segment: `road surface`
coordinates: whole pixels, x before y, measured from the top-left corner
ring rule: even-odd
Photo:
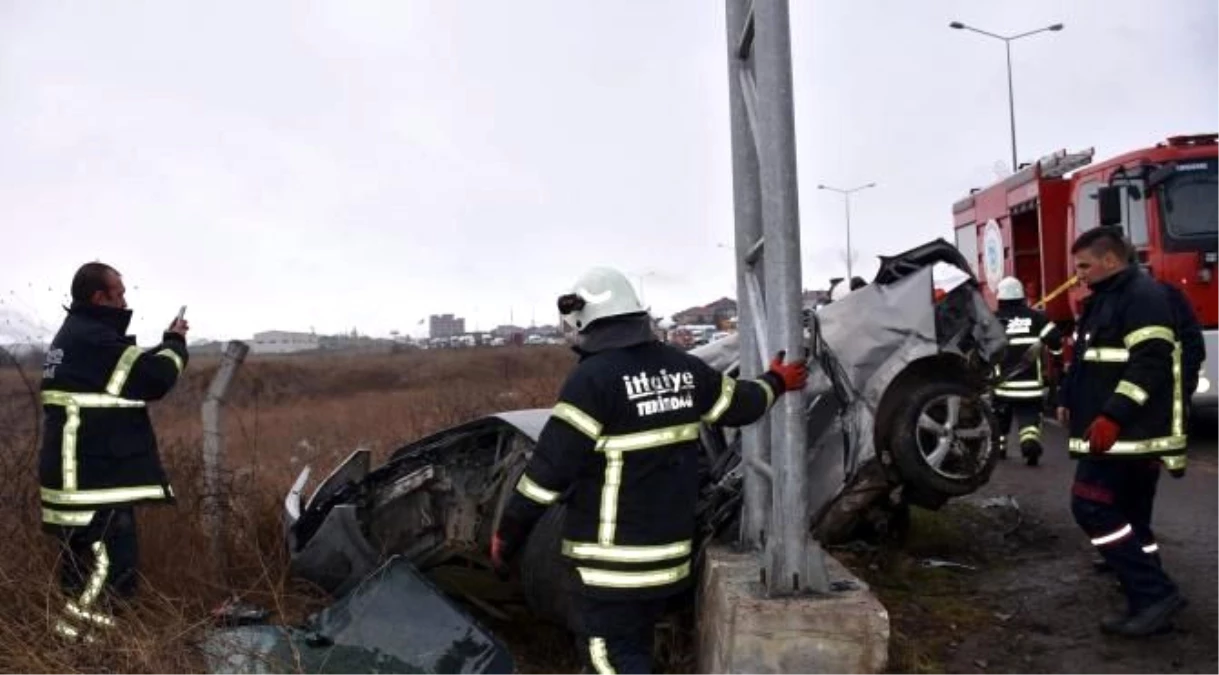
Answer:
[[[1012,556],[1012,563],[986,581],[989,604],[1001,618],[969,636],[945,664],[949,672],[1219,672],[1217,604],[1219,599],[1217,537],[1217,447],[1214,419],[1200,420],[1191,436],[1187,476],[1174,480],[1164,471],[1159,483],[1153,523],[1165,568],[1191,603],[1178,616],[1175,632],[1141,641],[1103,635],[1098,628],[1099,619],[1124,607],[1124,600],[1111,575],[1096,574],[1089,565],[1095,551],[1074,522],[1068,507],[1075,463],[1065,455],[1065,432],[1053,421],[1045,425],[1046,452],[1039,467],[1026,467],[1012,442],[1007,460],[1001,460],[990,482],[975,498],[1010,495],[1018,501],[1022,517],[1040,533]]]

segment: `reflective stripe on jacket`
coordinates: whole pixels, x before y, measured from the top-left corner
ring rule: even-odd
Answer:
[[[1104,414],[1118,424],[1121,432],[1113,448],[1101,457],[1116,459],[1131,457],[1162,456],[1169,467],[1184,467],[1186,442],[1182,380],[1181,348],[1173,327],[1173,318],[1164,288],[1134,266],[1092,287],[1093,294],[1087,299],[1077,329],[1074,356],[1060,403],[1071,411],[1069,449],[1075,457],[1089,454],[1085,434],[1089,424],[1098,416]]]
[[[1048,320],[1045,314],[1029,307],[1022,301],[1000,301],[996,316],[1004,323],[1008,344],[1003,360],[998,369],[999,373],[1011,373],[1008,377],[997,385],[994,392],[996,397],[1015,400],[1043,398],[1047,390],[1042,369],[1042,357],[1039,351],[1036,355],[1029,354],[1030,350],[1043,348],[1054,355],[1062,354],[1062,336],[1054,323]]]
[[[720,373],[696,357],[656,341],[587,355],[569,376],[529,462],[504,513],[500,531],[518,547],[538,517],[551,505],[561,501],[567,506],[562,553],[572,560],[586,595],[610,599],[665,597],[681,591],[692,579],[691,559],[695,541],[695,512],[699,491],[700,429],[703,424],[744,425],[759,419],[783,391],[781,379],[769,373],[756,380],[738,380]]]
[[[86,527],[98,508],[139,502],[171,500],[174,494],[162,466],[146,403],[162,398],[172,388],[189,359],[184,340],[169,333],[163,343],[147,351],[135,346],[133,338],[124,335],[130,319],[130,311],[104,307],[75,305],[49,347],[45,361],[40,396],[44,412],[43,435],[39,461],[41,512],[45,526]]]

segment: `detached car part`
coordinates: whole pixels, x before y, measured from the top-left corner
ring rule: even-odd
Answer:
[[[893,510],[909,503],[936,509],[949,499],[973,492],[987,481],[997,459],[990,446],[991,415],[984,392],[1007,343],[1002,326],[987,307],[964,258],[946,241],[939,240],[886,259],[873,282],[810,316],[806,337],[816,365],[805,393],[809,428],[810,526],[823,543],[849,538],[860,524],[883,525]],[[304,470],[284,502],[292,572],[339,596],[356,585],[388,556],[400,555],[438,580],[454,569],[479,569],[492,577],[486,555],[491,534],[550,414],[549,408],[498,413],[445,430],[399,448],[383,466],[371,470],[366,451],[358,451],[325,479],[306,503],[302,501],[309,468]],[[708,540],[735,535],[740,513],[742,470],[739,433],[717,427],[704,427],[696,564]],[[563,623],[569,622],[575,571],[559,553],[564,507],[559,503],[538,523],[521,556],[521,589],[535,613]],[[690,352],[724,373],[738,370],[738,340],[730,336]],[[445,589],[485,608],[487,586],[475,594],[457,584]]]
[[[505,673],[513,671],[513,661],[505,646],[466,612],[451,602],[406,559],[393,555],[334,604],[317,614],[303,628],[263,625],[223,629],[210,634],[202,647],[210,673]]]

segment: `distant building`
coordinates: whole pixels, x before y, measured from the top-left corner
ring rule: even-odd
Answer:
[[[188,350],[191,356],[212,355],[219,355],[223,353],[227,345],[227,341],[204,340],[200,340],[189,344]]]
[[[393,339],[374,338],[367,336],[355,334],[342,334],[343,335],[320,336],[319,341],[319,349],[329,352],[356,352],[391,353],[397,344]]]
[[[494,337],[496,337],[508,339],[517,334],[524,334],[527,329],[513,325],[501,325],[491,330],[490,334]]]
[[[319,349],[320,343],[318,336],[311,333],[306,333],[282,331],[267,331],[265,332],[255,333],[253,342],[250,346],[253,353],[258,354],[292,353]]]
[[[673,321],[679,325],[704,325],[721,326],[726,324],[728,320],[737,316],[738,309],[736,301],[730,298],[724,297],[707,305],[689,308],[673,315]]]
[[[434,339],[439,338],[449,338],[465,334],[465,319],[460,317],[456,317],[452,314],[446,314],[442,315],[431,315],[429,318],[429,337]]]

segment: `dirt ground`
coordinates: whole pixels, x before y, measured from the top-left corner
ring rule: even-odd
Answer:
[[[0,672],[192,672],[201,665],[187,653],[187,637],[206,624],[206,610],[233,588],[242,589],[247,600],[273,608],[296,597],[285,579],[279,504],[301,461],[327,467],[345,456],[356,442],[368,443],[380,457],[401,442],[496,409],[542,405],[553,396],[570,356],[562,350],[526,350],[391,357],[357,362],[278,360],[249,364],[237,381],[230,406],[230,453],[238,506],[228,550],[235,552],[223,571],[199,555],[208,548],[199,519],[197,485],[198,406],[210,374],[198,363],[176,393],[155,410],[170,469],[182,491],[177,509],[150,511],[140,527],[154,619],[127,630],[110,648],[81,654],[56,646],[45,629],[49,563],[40,555],[8,556],[0,565]],[[1072,520],[1067,502],[1074,464],[1066,458],[1061,429],[1047,425],[1047,458],[1036,469],[1008,459],[981,492],[935,513],[915,511],[905,546],[856,545],[833,552],[871,584],[892,615],[891,672],[1218,672],[1216,422],[1202,424],[1190,449],[1190,471],[1183,480],[1161,479],[1154,522],[1166,566],[1192,604],[1180,614],[1174,633],[1138,642],[1101,635],[1097,621],[1123,604],[1112,577],[1092,572],[1092,548]],[[11,507],[0,512],[0,526],[14,550],[39,552],[44,543],[34,521],[37,504],[33,437],[38,419],[22,384],[0,380],[0,492]],[[524,616],[505,623],[487,622],[510,646],[521,672],[576,672],[580,669],[571,640],[563,631]],[[656,650],[658,672],[694,672],[689,616],[659,631]]]
[[[985,490],[934,513],[916,510],[904,547],[856,545],[834,552],[871,583],[892,616],[891,672],[1126,672],[1219,673],[1216,568],[1216,445],[1213,425],[1192,440],[1188,476],[1178,481],[1164,475],[1160,483],[1154,523],[1166,568],[1191,603],[1178,616],[1174,632],[1140,641],[1102,635],[1098,621],[1125,606],[1114,577],[1092,570],[1093,549],[1073,521],[1067,504],[1074,465],[1065,455],[1061,428],[1046,426],[1048,455],[1039,467],[1026,467],[1021,460],[1004,460]],[[923,566],[928,559],[966,565],[972,568]]]

